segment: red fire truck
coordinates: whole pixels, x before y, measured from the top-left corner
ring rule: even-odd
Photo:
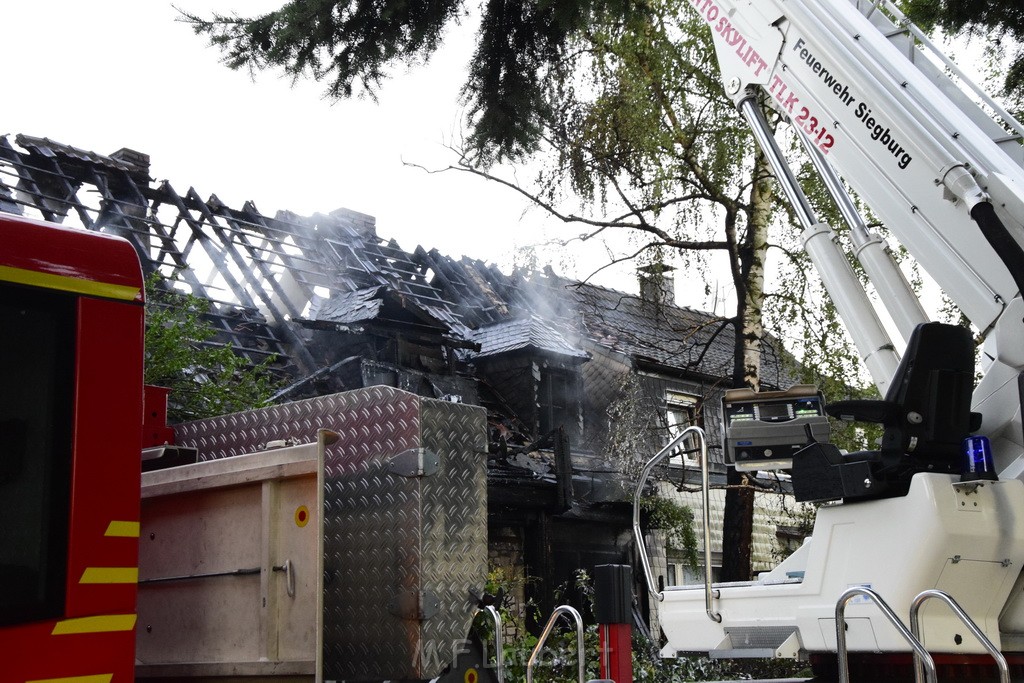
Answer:
[[[453,664],[482,603],[486,563],[486,423],[484,409],[426,398],[388,387],[374,387],[189,423],[169,430],[160,418],[165,408],[143,384],[144,293],[139,260],[131,245],[117,238],[0,213],[0,601],[0,683],[126,683],[133,680],[213,680],[241,676],[249,680],[424,680],[467,673]]]
[[[132,680],[138,557],[141,416],[142,412],[143,286],[138,258],[130,245],[118,239],[0,215],[0,415],[0,626],[1,680],[101,683]]]

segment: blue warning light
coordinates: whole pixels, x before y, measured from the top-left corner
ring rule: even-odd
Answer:
[[[998,476],[995,472],[989,437],[977,435],[965,438],[962,442],[962,462],[961,481],[990,480],[997,480]]]

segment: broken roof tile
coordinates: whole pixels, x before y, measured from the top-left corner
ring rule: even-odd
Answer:
[[[344,324],[363,322],[377,318],[384,303],[380,295],[383,285],[349,292],[334,293],[329,299],[322,301],[312,316],[316,321]]]
[[[524,317],[497,323],[482,327],[470,333],[470,339],[480,344],[481,350],[472,357],[481,358],[516,351],[525,350],[538,351],[563,356],[580,361],[588,359],[590,355],[570,342],[567,338],[553,328],[550,323],[535,316]]]

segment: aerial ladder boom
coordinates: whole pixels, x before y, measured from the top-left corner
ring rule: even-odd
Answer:
[[[751,127],[804,231],[803,242],[874,380],[887,399],[905,387],[925,346],[933,358],[947,353],[938,339],[957,339],[959,365],[970,365],[970,340],[964,331],[923,326],[928,317],[880,238],[867,228],[846,188],[850,188],[968,318],[983,340],[982,378],[970,399],[972,368],[958,371],[959,414],[980,413],[964,431],[990,437],[998,481],[961,482],[949,459],[933,470],[926,450],[910,456],[917,443],[900,452],[901,485],[884,493],[870,487],[882,479],[842,481],[842,503],[820,508],[812,537],[781,565],[748,583],[658,590],[660,621],[669,641],[663,652],[705,651],[733,657],[747,648],[761,656],[836,652],[835,603],[849,586],[870,586],[904,615],[919,592],[936,589],[951,593],[992,641],[1007,650],[1024,654],[1024,604],[1020,568],[1024,563],[1024,435],[1020,418],[1024,362],[1024,153],[1022,125],[967,79],[890,2],[857,0],[691,0],[691,6],[710,27],[725,89]],[[760,104],[768,103],[792,125],[850,228],[855,251],[903,340],[894,343],[829,227],[817,218],[763,117]],[[910,648],[880,616],[855,601],[847,612],[846,631],[851,650],[865,652],[909,652]],[[922,635],[929,650],[965,655],[983,651],[976,643],[951,641],[957,625],[940,617],[932,620]],[[844,455],[833,449],[842,472],[874,472],[879,452]],[[918,373],[936,406],[955,391],[937,374]]]
[[[1024,366],[1024,353],[1006,344],[997,349],[997,339],[1024,336],[1021,315],[1004,315],[1024,283],[1024,148],[1019,144],[1024,127],[979,90],[980,106],[956,82],[928,59],[920,33],[890,3],[807,0],[736,2],[729,0],[694,0],[693,6],[711,27],[726,89],[741,108],[761,91],[821,157],[864,201],[984,337],[997,381],[982,382],[976,397],[976,407],[989,400]],[[986,419],[984,431],[998,441],[997,465],[1020,475],[1022,446],[1018,417],[1006,415]],[[910,310],[893,314],[904,337],[919,314],[883,275],[873,275],[884,300]],[[854,338],[877,325],[849,304],[841,311]],[[822,267],[826,288],[843,290],[839,298],[852,297],[846,285],[830,284],[830,262]],[[868,357],[884,345],[875,340],[871,349],[858,342],[862,356]],[[884,388],[888,379],[872,371],[873,379]],[[1020,404],[1000,394],[997,401]]]

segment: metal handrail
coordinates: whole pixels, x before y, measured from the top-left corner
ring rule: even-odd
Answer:
[[[704,578],[706,613],[714,621],[720,623],[722,619],[721,615],[713,610],[713,593],[711,577],[712,560],[710,522],[710,493],[708,452],[705,432],[701,427],[692,426],[686,428],[646,463],[639,477],[633,498],[633,531],[649,592],[657,598],[660,603],[664,598],[664,593],[656,588],[657,584],[648,558],[646,545],[640,525],[640,502],[644,486],[655,466],[665,458],[673,456],[689,435],[695,435],[699,440],[702,481],[702,494],[704,546]]]
[[[585,677],[584,630],[582,618],[576,609],[568,605],[562,605],[555,608],[529,658],[526,671],[526,683],[533,683],[533,668],[539,655],[559,616],[564,614],[571,616],[575,623],[577,639],[578,661],[578,683],[584,683]]]
[[[474,619],[482,613],[489,613],[494,624],[494,630],[496,676],[498,683],[504,683],[504,663],[503,640],[503,629],[501,616],[497,610],[491,605],[485,607],[477,610]],[[486,666],[487,662],[486,651],[484,665]]]
[[[916,638],[920,638],[920,609],[927,600],[937,598],[949,606],[953,612],[993,657],[999,670],[1000,679],[1001,683],[1011,683],[1007,661],[1000,651],[953,598],[945,592],[935,589],[929,589],[920,593],[911,604],[910,615],[910,627],[913,634]],[[914,659],[915,676],[920,669],[921,663],[915,651]]]
[[[869,597],[908,643],[923,663],[926,674],[925,680],[937,683],[935,664],[931,656],[916,637],[902,622],[883,599],[872,589],[862,586],[852,586],[843,592],[836,603],[835,614],[838,658],[840,683],[850,683],[848,656],[845,631],[845,607],[850,600],[858,595],[863,595]],[[920,683],[921,679],[916,669],[915,674],[915,681]]]

